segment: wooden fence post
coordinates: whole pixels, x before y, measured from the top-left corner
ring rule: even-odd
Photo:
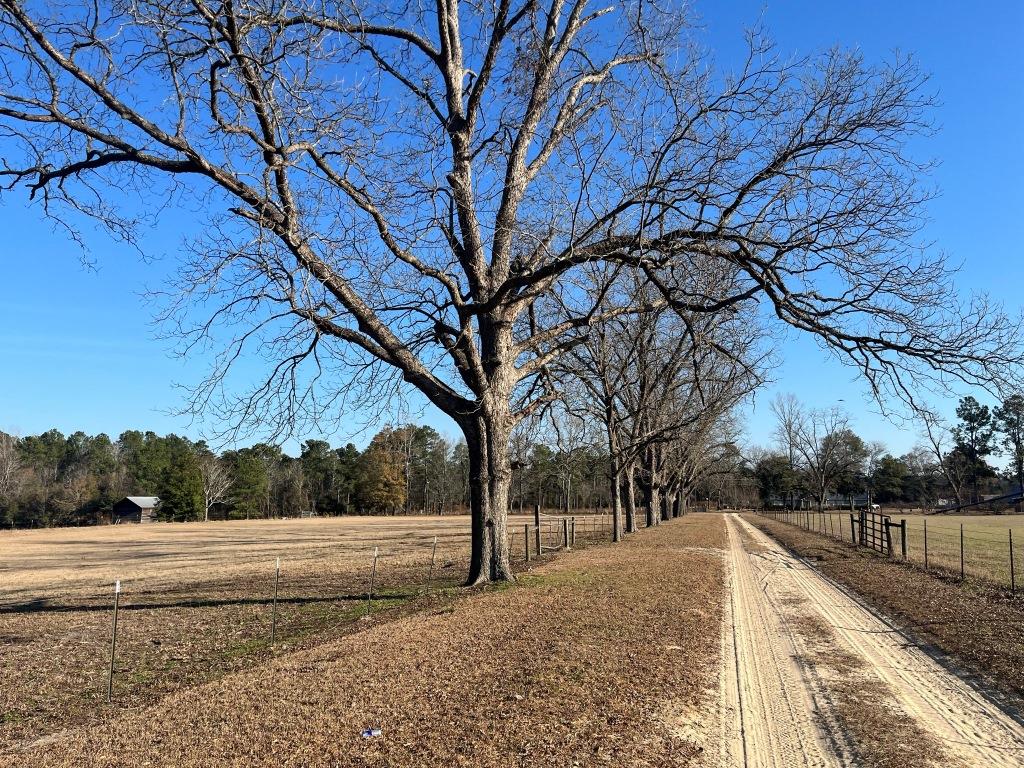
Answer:
[[[541,510],[540,504],[536,504],[534,508],[534,523],[536,531],[536,550],[538,556],[542,555],[543,548],[542,541],[542,535],[540,518]]]
[[[567,552],[570,548],[569,539],[569,519],[564,517],[562,518],[563,526],[563,547]]]
[[[850,515],[851,539],[851,543],[855,546],[857,546],[857,538],[856,533],[855,518],[852,512]]]
[[[886,544],[888,551],[888,555],[893,558],[894,552],[891,531],[892,523],[886,518],[884,522],[884,526],[886,538]]]
[[[118,621],[119,597],[121,590],[121,585],[119,580],[115,581],[111,647],[108,674],[107,699],[107,703],[111,703],[112,699],[112,689],[115,666]]]
[[[530,527],[528,523],[524,525],[524,533],[525,555],[525,562],[529,562],[531,558],[529,529]]]
[[[900,526],[901,532],[901,544],[902,558],[905,562],[908,556],[907,543],[907,524],[905,518],[901,520]]]

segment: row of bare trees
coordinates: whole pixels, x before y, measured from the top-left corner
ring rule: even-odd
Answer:
[[[379,408],[399,386],[410,386],[459,425],[467,444],[472,492],[472,583],[511,578],[506,526],[513,472],[509,446],[516,426],[558,400],[570,400],[552,369],[560,360],[594,342],[595,329],[635,320],[660,350],[668,343],[649,313],[673,312],[689,341],[673,354],[712,355],[702,339],[738,317],[750,318],[752,337],[784,325],[812,335],[859,372],[878,395],[914,399],[910,384],[992,383],[1021,359],[1017,325],[983,297],[958,302],[950,268],[918,246],[925,167],[907,154],[908,138],[928,130],[926,79],[906,58],[875,65],[840,49],[803,59],[778,54],[763,33],[751,33],[747,58],[721,71],[699,43],[680,2],[595,5],[589,0],[432,0],[414,5],[358,0],[336,5],[315,0],[98,0],[94,2],[0,0],[0,175],[7,189],[23,188],[73,233],[78,213],[100,220],[117,236],[133,239],[154,210],[177,204],[206,215],[184,252],[178,291],[166,297],[168,326],[187,355],[208,346],[217,357],[187,409],[223,417],[233,433],[298,434],[348,408]],[[651,508],[666,491],[687,486],[700,471],[684,456],[669,461],[666,436],[690,428],[712,449],[721,440],[700,422],[701,387],[681,388],[647,361],[633,366],[610,420],[617,477],[634,476]],[[254,388],[249,370],[231,375],[252,349],[268,365]],[[637,416],[636,399],[659,404]]]
[[[950,424],[931,409],[921,409],[914,420],[921,440],[912,450],[901,456],[893,456],[883,441],[865,441],[852,430],[850,416],[839,406],[815,410],[804,406],[792,395],[779,395],[771,406],[776,418],[775,450],[748,449],[745,463],[759,483],[763,504],[784,504],[794,509],[809,497],[820,511],[833,493],[846,497],[852,505],[854,495],[887,503],[904,503],[915,506],[958,505],[980,502],[983,490],[993,497],[1024,491],[1024,396],[1013,392],[994,408],[981,404],[972,395],[961,398],[956,409],[957,422]],[[986,459],[999,453],[1010,459],[1007,468],[1002,473]]]
[[[683,509],[697,484],[712,471],[717,471],[737,459],[735,409],[760,385],[766,360],[743,312],[713,317],[662,306],[638,316],[617,316],[594,327],[586,341],[575,347],[551,369],[561,387],[564,409],[602,425],[609,463],[608,475],[612,507],[614,540],[638,528],[638,508],[642,508],[647,527]],[[637,301],[653,303],[653,286],[634,275],[628,285]]]

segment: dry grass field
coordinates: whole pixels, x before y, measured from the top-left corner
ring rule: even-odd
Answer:
[[[131,705],[119,698],[114,707],[93,703],[100,716],[77,728],[84,721],[51,722],[45,738],[11,740],[0,751],[0,765],[33,766],[286,766],[312,768],[331,766],[580,766],[637,765],[680,768],[699,756],[695,726],[704,723],[717,681],[722,607],[724,525],[719,516],[694,516],[633,536],[620,546],[591,547],[534,562],[514,587],[448,592],[355,624],[358,629],[334,636],[328,628],[307,643],[293,642],[267,658],[206,682]],[[383,736],[367,739],[359,736],[368,726],[381,728]]]
[[[214,522],[210,523],[126,525],[0,532],[0,601],[90,594],[121,579],[127,588],[138,582],[150,589],[186,581],[203,582],[265,575],[278,557],[290,565],[316,564],[334,566],[355,565],[355,561],[367,559],[377,545],[383,558],[428,554],[435,534],[446,550],[460,551],[469,547],[469,518],[450,517],[354,517]]]
[[[113,526],[0,532],[0,752],[65,727],[95,722],[111,714],[105,703],[113,580],[122,580],[114,711],[145,706],[174,691],[245,669],[279,652],[351,633],[353,629],[413,609],[424,601],[443,601],[466,576],[469,553],[469,517],[368,517]],[[577,526],[579,544],[602,537],[602,520],[581,518]],[[275,649],[270,647],[276,557],[281,557]],[[513,518],[513,557],[523,560],[523,519]],[[367,596],[374,548],[379,550],[371,618],[367,619]],[[553,547],[559,534],[556,520],[545,525],[546,546]],[[438,543],[434,569],[430,566],[435,535]],[[429,573],[432,594],[425,595]]]

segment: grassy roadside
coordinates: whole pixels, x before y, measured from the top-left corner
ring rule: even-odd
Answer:
[[[637,535],[618,547],[602,546],[565,555],[536,569],[513,588],[475,594],[268,661],[261,666],[170,695],[135,713],[122,713],[100,727],[72,731],[41,747],[10,757],[12,765],[136,766],[141,764],[191,766],[650,765],[685,765],[699,750],[682,727],[716,683],[723,580],[724,525],[718,516],[695,515]],[[363,740],[362,729],[380,727],[383,735]]]
[[[943,653],[966,671],[983,677],[988,685],[1016,697],[1024,695],[1024,600],[1010,597],[1004,592],[976,582],[959,582],[927,573],[916,565],[890,560],[799,528],[762,517],[747,514],[746,519],[796,554],[814,563],[822,572],[860,595],[919,639]]]

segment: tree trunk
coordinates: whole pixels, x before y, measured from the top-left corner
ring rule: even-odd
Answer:
[[[612,508],[612,538],[613,542],[618,542],[622,539],[621,532],[622,502],[621,503],[620,486],[622,476],[622,472],[618,460],[613,453],[610,460],[610,489]]]
[[[634,466],[630,464],[623,473],[623,487],[625,494],[626,533],[636,533],[638,529],[637,522],[636,505],[635,484],[634,480],[635,472]]]
[[[660,521],[660,490],[652,483],[645,488],[645,494],[647,522],[648,527],[658,525]]]
[[[509,560],[507,533],[507,516],[509,508],[512,474],[508,448],[512,421],[507,411],[489,412],[485,405],[476,417],[467,417],[463,430],[466,437],[470,466],[471,559],[467,585],[476,585],[499,581],[510,581],[514,579]]]

